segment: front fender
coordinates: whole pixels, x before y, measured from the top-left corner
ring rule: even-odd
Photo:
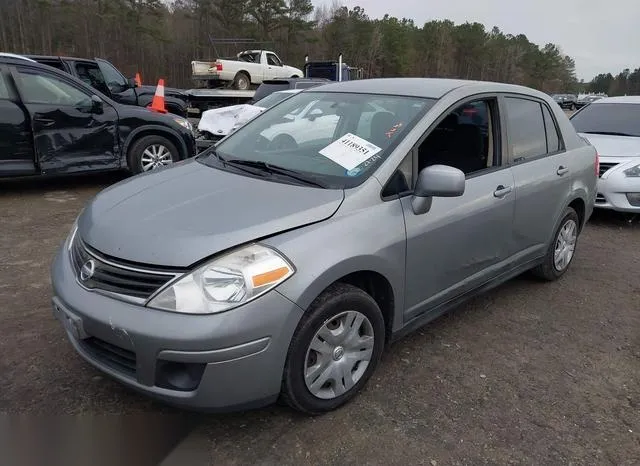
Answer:
[[[303,309],[307,310],[315,299],[333,283],[355,272],[374,272],[385,278],[389,283],[393,292],[394,311],[393,322],[394,331],[402,325],[402,311],[404,307],[404,294],[406,251],[406,235],[402,207],[398,200],[379,203],[355,210],[348,208],[349,200],[345,200],[335,216],[321,222],[267,238],[263,242],[282,252],[294,265],[296,272],[276,289]]]
[[[128,165],[127,158],[129,149],[133,141],[143,134],[146,133],[162,135],[167,135],[174,143],[178,143],[178,149],[180,152],[180,160],[183,160],[189,157],[189,152],[186,144],[182,136],[176,131],[168,127],[160,125],[145,125],[134,129],[127,135],[123,143],[123,150],[121,156],[121,167],[127,167]]]

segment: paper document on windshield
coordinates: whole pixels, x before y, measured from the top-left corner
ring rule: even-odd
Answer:
[[[352,169],[369,159],[382,150],[381,148],[356,135],[348,133],[319,151],[319,153],[348,170]]]

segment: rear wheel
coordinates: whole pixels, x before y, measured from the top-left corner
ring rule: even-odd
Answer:
[[[354,397],[364,386],[378,364],[384,347],[385,329],[381,311],[372,297],[360,289],[347,284],[335,284],[316,299],[301,321],[291,342],[283,376],[282,399],[293,408],[309,414],[318,414],[336,409]]]
[[[248,75],[246,73],[242,72],[238,72],[235,77],[233,82],[233,86],[235,89],[242,90],[248,90],[250,86],[250,79]]]
[[[550,281],[556,280],[560,277],[567,271],[574,256],[580,229],[579,217],[573,208],[568,207],[565,211],[561,222],[554,236],[554,239],[550,245],[546,255],[542,263],[531,271],[539,278]]]
[[[133,143],[129,150],[128,159],[129,167],[132,173],[136,174],[166,167],[171,165],[179,160],[178,150],[172,142],[165,137],[157,135],[149,135],[141,138],[137,141]]]

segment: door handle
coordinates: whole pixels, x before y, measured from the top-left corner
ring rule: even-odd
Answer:
[[[494,197],[498,198],[502,198],[504,197],[512,191],[512,187],[511,186],[507,186],[499,185],[493,193]]]
[[[36,117],[34,120],[46,127],[51,126],[55,124],[55,120],[50,119],[46,118]]]
[[[559,166],[557,170],[557,175],[562,176],[567,173],[569,172],[569,168],[563,166]]]

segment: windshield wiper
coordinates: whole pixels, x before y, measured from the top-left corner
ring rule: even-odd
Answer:
[[[585,134],[596,134],[607,135],[620,136],[639,137],[639,135],[637,135],[621,132],[601,131],[584,131]]]
[[[284,176],[310,186],[314,186],[322,188],[326,188],[327,187],[316,180],[297,171],[262,161],[257,161],[238,159],[221,159],[225,163],[232,166],[248,167],[257,169],[262,172]]]

